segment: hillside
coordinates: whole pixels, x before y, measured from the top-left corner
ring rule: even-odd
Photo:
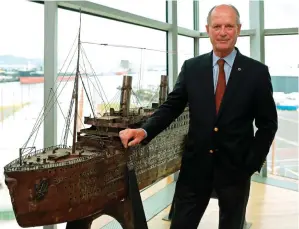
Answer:
[[[0,65],[3,67],[15,66],[22,65],[26,65],[30,63],[32,65],[36,65],[38,66],[42,65],[43,61],[42,59],[33,59],[22,57],[10,55],[0,55]]]

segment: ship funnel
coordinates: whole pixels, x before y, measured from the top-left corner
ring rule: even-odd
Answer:
[[[159,105],[163,104],[166,100],[168,92],[168,79],[167,75],[161,75],[160,87],[159,96]]]
[[[123,116],[127,116],[129,115],[130,103],[131,94],[132,86],[132,76],[123,75],[123,84],[121,90],[120,107],[120,111],[122,115]]]

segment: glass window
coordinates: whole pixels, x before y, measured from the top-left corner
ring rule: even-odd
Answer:
[[[278,131],[273,145],[268,158],[268,171],[273,174],[298,180],[298,121],[299,93],[298,89],[299,65],[297,54],[294,50],[299,50],[299,35],[288,35],[284,36],[265,36],[265,63],[269,66],[274,92],[274,96],[278,111]]]
[[[150,0],[141,0],[143,1],[137,0],[112,0],[114,1],[108,0],[91,0],[91,2],[94,2],[109,7],[128,12],[142,16],[161,21],[166,22],[166,1],[164,0],[155,1],[154,3]]]
[[[206,27],[208,13],[212,7],[216,5],[223,4],[223,0],[201,0],[200,2],[199,0],[199,5],[200,29],[201,33],[206,31],[205,25]],[[230,0],[225,2],[225,4],[231,4],[235,6],[238,10],[240,14],[240,19],[242,26],[242,30],[247,29],[249,29],[249,0],[241,0],[243,1],[237,0]]]
[[[194,30],[192,29],[194,29],[193,23],[194,25],[193,18],[193,14],[194,16],[193,9],[193,0],[180,0],[182,1],[177,1],[177,5],[178,21],[178,25],[179,27],[183,27]]]
[[[266,36],[265,39],[265,60],[267,64],[271,69],[275,67],[282,68],[297,69],[299,66],[298,55],[290,51],[299,50],[299,35],[284,35],[282,36]],[[284,57],[282,58],[277,58],[278,53],[280,57]],[[282,45],[277,45],[279,44],[284,44]],[[276,47],[275,49],[273,48]]]
[[[44,40],[44,10],[43,5],[25,1],[0,1],[0,6],[1,12],[0,16],[1,26],[0,59],[0,137],[1,141],[0,146],[0,181],[1,185],[0,190],[0,228],[13,229],[21,229],[15,219],[10,197],[7,187],[4,183],[4,179],[3,170],[4,166],[19,157],[19,148],[22,148],[29,137],[37,120],[39,114],[43,106],[43,84],[36,84],[30,81],[30,75],[39,75],[43,68]],[[27,147],[36,146],[36,150],[43,148],[43,124],[28,142]],[[26,84],[23,81],[28,80]],[[44,78],[42,74],[40,78]],[[43,227],[35,227],[40,229]]]
[[[298,19],[299,5],[299,1],[295,0],[274,1],[272,0],[265,0],[264,3],[264,25],[266,29],[275,28],[283,28],[294,27],[298,27]]]
[[[186,60],[190,58],[194,57],[194,39],[189,37],[179,35],[178,38],[178,72],[180,72],[182,65],[184,62]]]
[[[250,56],[250,37],[248,36],[244,37],[238,37],[238,39],[236,45],[236,46],[243,55]],[[206,53],[212,51],[212,46],[209,38],[200,38],[199,49],[200,49],[199,52],[201,54]]]
[[[85,73],[89,76],[84,78],[86,85],[90,87],[88,93],[96,112],[102,113],[112,107],[119,109],[120,91],[119,89],[122,85],[123,74],[127,74],[133,76],[133,86],[132,107],[149,105],[152,102],[157,102],[158,91],[161,75],[166,73],[166,32],[156,30],[129,24],[98,17],[82,14],[82,25],[81,38],[82,42],[81,65],[81,74]],[[59,69],[63,69],[61,73],[69,72],[70,76],[75,69],[76,58],[72,60],[72,63],[68,69],[62,66],[71,48],[71,56],[75,53],[76,49],[71,47],[78,32],[79,22],[79,14],[68,10],[59,9],[58,14],[58,47]],[[68,82],[64,90],[59,99],[60,104],[64,114],[66,115],[70,101],[73,82]],[[86,116],[92,115],[88,99],[84,92],[82,114]],[[59,114],[58,123],[63,128],[64,122],[63,115]],[[62,134],[58,132],[58,142],[60,142]],[[67,66],[72,58],[67,58]],[[67,83],[63,82],[62,81],[61,88]],[[84,126],[80,120],[80,126]],[[103,105],[108,103],[108,107]]]

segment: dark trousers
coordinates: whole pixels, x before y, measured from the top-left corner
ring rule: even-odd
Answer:
[[[214,190],[217,196],[220,211],[219,214],[219,229],[243,229],[245,219],[246,209],[248,201],[250,189],[250,178],[241,180],[231,183],[220,185],[214,185],[214,181],[213,176],[209,176],[195,175],[193,169],[187,169],[181,172],[176,185],[176,189],[174,197],[174,206],[172,219],[170,229],[196,229],[198,226],[207,207],[213,191]]]

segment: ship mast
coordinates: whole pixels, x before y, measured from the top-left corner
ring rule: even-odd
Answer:
[[[78,43],[78,57],[77,61],[76,72],[74,88],[75,109],[74,114],[74,120],[73,135],[72,150],[72,154],[74,154],[76,149],[75,145],[76,141],[77,125],[76,119],[78,114],[78,88],[80,71],[79,67],[80,53],[81,42],[80,38],[81,32],[81,11],[80,14],[80,22],[79,26]]]

